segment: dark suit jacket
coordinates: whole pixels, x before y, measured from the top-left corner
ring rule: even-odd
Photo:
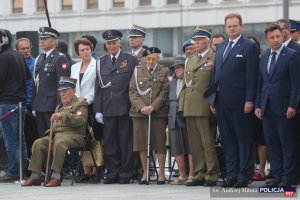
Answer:
[[[101,75],[104,85],[111,81],[111,87],[105,88],[100,88],[99,83],[99,77],[97,72],[96,78],[95,87],[94,112],[99,112],[106,116],[121,116],[128,115],[130,110],[129,89],[129,83],[135,67],[138,65],[138,61],[136,57],[121,50],[121,51],[113,67],[111,59],[109,54],[102,57],[97,60],[98,63],[100,60]]]
[[[217,48],[215,60],[215,66],[214,83],[219,83],[219,86],[217,100],[217,105],[224,107],[222,108],[239,109],[243,109],[246,101],[254,103],[255,99],[257,83],[257,79],[259,60],[259,52],[256,46],[253,42],[246,38],[242,36],[237,42],[229,53],[229,54],[223,62],[223,54],[226,48],[228,41],[227,40],[220,44]]]
[[[43,56],[39,56],[36,63],[35,68],[35,80],[39,75],[39,85],[34,84],[33,89],[33,110],[40,112],[54,112],[56,107],[60,102],[60,100],[57,89],[58,89],[58,84],[61,76],[65,76],[70,77],[70,67],[68,62],[65,56],[61,52],[60,54],[55,48],[48,57],[43,61]]]
[[[281,51],[276,62],[275,69],[271,77],[270,78],[267,69],[270,52],[270,49],[263,54],[260,59],[258,85],[256,103],[256,108],[261,108],[263,114],[267,104],[269,102],[271,107],[270,107],[277,116],[281,116],[286,114],[288,107],[296,108],[298,93],[299,72],[300,60],[299,53],[291,49],[284,46]]]
[[[300,52],[300,45],[292,40],[288,43],[287,47],[288,47],[297,51]]]

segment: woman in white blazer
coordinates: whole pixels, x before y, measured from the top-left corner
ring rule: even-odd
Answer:
[[[77,39],[74,44],[75,50],[78,56],[80,57],[81,61],[72,65],[71,70],[71,78],[77,79],[76,90],[75,95],[79,98],[83,98],[87,100],[89,113],[89,123],[96,121],[90,118],[94,116],[93,112],[94,92],[96,73],[96,60],[92,56],[92,43],[86,39]],[[96,167],[90,167],[84,166],[84,176],[78,182],[100,182],[100,178],[97,176]],[[99,131],[94,129],[95,126],[93,124],[93,128],[95,135]],[[94,123],[95,125],[98,123]]]

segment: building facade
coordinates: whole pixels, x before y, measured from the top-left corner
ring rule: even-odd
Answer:
[[[191,37],[194,27],[200,25],[208,25],[212,27],[213,34],[218,33],[224,33],[224,16],[230,12],[236,12],[242,15],[245,26],[244,35],[255,35],[264,46],[264,36],[263,29],[267,24],[283,17],[283,2],[288,0],[48,0],[48,8],[52,27],[61,32],[61,38],[66,40],[72,48],[73,42],[82,35],[87,34],[95,36],[98,41],[96,51],[98,55],[104,54],[103,45],[104,41],[101,36],[102,32],[107,29],[117,29],[122,31],[123,35],[123,49],[129,49],[128,42],[128,34],[130,27],[134,24],[140,25],[147,28],[147,34],[145,42],[148,46],[158,46],[162,51],[165,57],[175,56],[182,53],[181,48],[182,42]],[[40,26],[48,26],[43,0],[1,0],[0,13],[0,28],[8,29],[14,34],[19,31],[37,31]],[[297,20],[300,20],[300,0],[289,0],[289,18]],[[74,49],[69,47],[71,56],[76,57]]]

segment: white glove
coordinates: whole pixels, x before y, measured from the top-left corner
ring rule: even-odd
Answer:
[[[32,114],[35,118],[36,116],[36,111],[33,111],[32,109]]]
[[[95,116],[96,121],[99,123],[104,124],[103,117],[102,113],[96,113]]]

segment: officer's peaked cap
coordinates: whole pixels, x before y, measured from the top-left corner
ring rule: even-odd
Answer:
[[[138,36],[145,37],[146,35],[145,30],[146,32],[146,28],[136,25],[133,25],[129,33],[129,37],[132,36]]]
[[[76,86],[77,79],[72,78],[68,77],[65,77],[61,76],[60,79],[59,83],[58,90],[63,90],[73,88],[77,87]]]
[[[57,38],[59,37],[60,33],[56,30],[54,28],[48,27],[40,27],[39,32],[40,38],[52,37]]]
[[[112,29],[104,31],[102,35],[103,39],[107,42],[113,41],[119,39],[123,38],[122,37],[122,33],[120,31]]]

